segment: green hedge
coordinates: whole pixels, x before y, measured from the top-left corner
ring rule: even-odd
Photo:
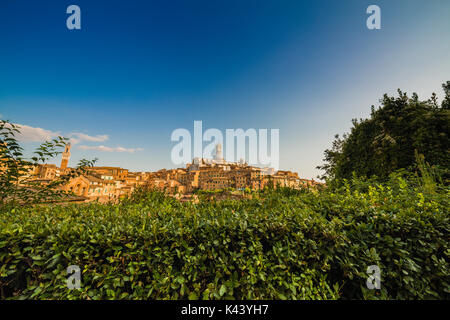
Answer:
[[[2,299],[278,299],[358,299],[367,298],[416,299],[449,298],[449,236],[448,189],[425,193],[400,178],[390,185],[377,185],[360,188],[348,185],[338,190],[300,191],[287,189],[267,190],[256,195],[250,200],[202,201],[197,204],[179,202],[158,192],[140,192],[118,205],[89,204],[85,205],[22,207],[0,211],[0,293]],[[66,269],[70,265],[79,265],[82,271],[82,286],[80,290],[69,290],[66,285],[67,274]],[[366,270],[368,265],[378,265],[381,270],[381,290],[367,290],[366,285]]]

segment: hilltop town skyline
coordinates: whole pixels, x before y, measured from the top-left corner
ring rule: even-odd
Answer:
[[[322,183],[312,180],[300,178],[297,172],[282,170],[275,171],[272,167],[260,168],[249,165],[242,159],[238,162],[230,162],[223,159],[222,152],[222,144],[216,144],[215,153],[213,159],[195,158],[183,168],[170,169],[162,168],[153,172],[133,172],[124,167],[104,166],[96,166],[88,167],[86,173],[73,177],[61,186],[61,189],[76,196],[69,201],[99,201],[103,202],[116,201],[126,196],[130,196],[136,188],[141,187],[160,190],[173,195],[182,200],[191,200],[194,193],[199,190],[208,191],[230,189],[238,191],[263,189],[267,186],[275,188],[286,187],[297,189],[308,187],[314,187]],[[30,169],[24,179],[46,185],[72,172],[73,168],[68,166],[71,155],[71,144],[67,143],[60,157],[61,161],[59,166],[52,164],[39,164]]]

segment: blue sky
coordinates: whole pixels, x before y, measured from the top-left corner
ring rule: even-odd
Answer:
[[[25,126],[29,135],[36,134],[36,140],[28,136],[24,145],[28,149],[36,145],[39,135],[56,133],[78,139],[73,147],[70,165],[74,165],[82,158],[100,158],[99,165],[122,166],[138,172],[172,167],[170,152],[175,143],[170,141],[171,132],[179,127],[193,130],[194,120],[203,120],[203,129],[268,128],[280,129],[280,168],[297,171],[304,178],[314,178],[319,172],[314,168],[322,162],[324,149],[330,147],[334,134],[347,132],[351,125],[351,119],[368,116],[371,105],[378,105],[383,93],[395,94],[397,88],[410,92],[417,92],[421,98],[428,98],[433,91],[442,96],[441,84],[450,79],[450,0],[341,1],[132,1],[47,1],[1,0],[0,5],[0,117]],[[375,3],[381,7],[381,30],[367,30],[366,25],[366,7]],[[66,25],[66,7],[76,3],[81,9],[81,30],[67,30]]]

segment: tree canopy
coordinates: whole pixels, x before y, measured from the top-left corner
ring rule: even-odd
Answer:
[[[341,137],[337,134],[330,149],[325,150],[324,164],[317,167],[325,171],[321,179],[337,180],[345,178],[349,178],[353,175],[371,177],[375,176],[383,180],[391,173],[400,169],[416,170],[416,155],[422,155],[427,163],[443,173],[444,177],[448,179],[450,159],[449,137],[450,111],[450,80],[443,84],[445,96],[439,106],[437,96],[433,93],[431,98],[425,101],[420,101],[417,94],[413,93],[411,97],[398,89],[398,97],[391,97],[385,94],[378,109],[372,108],[370,118],[357,120],[353,118],[351,132]]]

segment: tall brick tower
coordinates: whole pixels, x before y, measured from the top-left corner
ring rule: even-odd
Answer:
[[[64,152],[62,153],[62,157],[61,164],[60,168],[64,170],[65,169],[66,169],[70,158],[70,154],[71,144],[69,143],[67,144],[66,144]]]

